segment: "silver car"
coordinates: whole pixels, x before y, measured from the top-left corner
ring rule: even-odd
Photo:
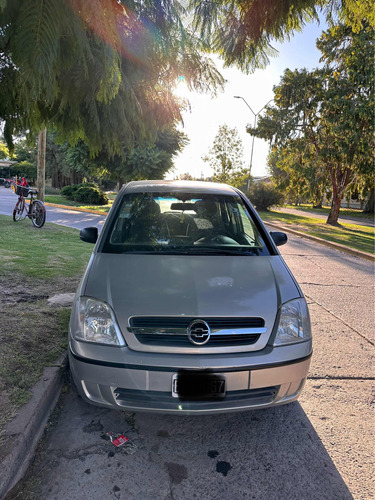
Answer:
[[[202,182],[140,181],[129,183],[119,192],[99,237],[96,227],[81,230],[81,239],[96,244],[90,262],[77,291],[69,327],[69,356],[72,375],[80,395],[88,402],[111,408],[187,414],[206,414],[275,406],[296,400],[302,389],[308,373],[312,351],[310,320],[305,298],[276,247],[286,242],[286,234],[278,232],[269,233],[250,203],[240,191],[227,185]]]

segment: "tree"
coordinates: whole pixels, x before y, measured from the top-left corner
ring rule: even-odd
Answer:
[[[20,162],[24,161],[32,163],[36,165],[36,151],[35,142],[31,146],[24,135],[19,135],[16,139],[14,143],[14,153],[13,151],[15,161]]]
[[[195,180],[193,176],[189,173],[185,172],[187,173],[182,174],[177,178],[180,180],[184,180],[191,181]]]
[[[193,22],[195,28],[211,50],[219,54],[227,66],[235,64],[244,71],[266,66],[269,62],[269,57],[277,55],[277,51],[272,46],[274,40],[283,41],[289,39],[294,32],[302,31],[305,25],[314,20],[319,21],[319,13],[324,14],[330,23],[336,24],[340,21],[357,32],[361,29],[364,18],[370,26],[375,27],[375,16],[372,1],[368,0],[354,1],[346,0],[223,0],[219,2],[215,0],[191,0],[194,15]]]
[[[315,154],[313,146],[307,147],[304,140],[299,139],[289,140],[289,144],[283,147],[273,148],[268,157],[268,168],[271,175],[277,188],[282,191],[297,205],[304,201],[308,201],[312,202],[314,208],[321,208],[324,196],[329,191],[330,183],[327,173],[323,165],[319,163]]]
[[[8,148],[5,143],[0,141],[0,159],[4,159],[9,157],[9,152]]]
[[[67,143],[61,144],[56,144],[56,132],[50,130],[47,134],[46,155],[46,176],[51,178],[52,187],[61,189],[65,186],[73,184],[78,184],[82,183],[84,177],[83,173],[74,168],[68,163],[67,158],[68,153],[72,148]],[[88,147],[84,145],[85,151],[85,157],[89,155],[89,151]],[[74,149],[79,150],[80,143]]]
[[[181,17],[185,12],[180,3],[169,0],[161,2],[116,0],[0,0],[0,120],[5,121],[4,136],[11,151],[14,132],[27,130],[30,138],[40,133],[38,144],[45,145],[45,129],[56,130],[58,141],[76,145],[80,139],[87,144],[93,156],[104,149],[111,156],[121,154],[124,145],[129,149],[142,141],[153,141],[161,129],[172,126],[181,119],[181,109],[185,104],[172,93],[178,76],[183,74],[188,86],[199,91],[210,90],[213,94],[224,82],[210,59],[202,53],[202,42],[185,27]],[[38,159],[44,158],[45,150],[41,150]],[[38,175],[42,188],[44,175]],[[43,200],[44,190],[38,194]]]
[[[208,162],[215,172],[211,180],[230,184],[234,181],[238,180],[237,177],[243,175],[243,161],[242,157],[243,153],[243,149],[242,142],[239,136],[236,128],[231,129],[225,124],[219,126],[218,132],[214,139],[213,145],[208,154],[202,158],[203,161]]]
[[[179,2],[168,0],[162,2],[140,1],[131,2],[112,0],[51,0],[44,2],[37,0],[1,0],[0,5],[0,119],[5,121],[4,135],[8,143],[12,147],[12,135],[18,130],[28,130],[31,137],[37,135],[45,126],[57,132],[57,141],[75,144],[81,139],[88,145],[92,154],[98,154],[104,147],[110,156],[121,153],[124,144],[128,149],[141,141],[155,139],[158,131],[175,123],[181,118],[181,102],[172,92],[179,75],[183,74],[189,87],[201,91],[210,89],[214,92],[224,82],[210,59],[201,53],[202,43],[181,21],[184,10]]]
[[[366,204],[365,208],[365,212],[374,214],[375,202],[375,194],[374,189],[373,187],[369,194],[369,198]]]
[[[173,167],[173,160],[176,154],[181,151],[188,141],[185,134],[173,127],[159,132],[154,142],[148,142],[144,141],[129,149],[124,146],[120,154],[110,155],[104,148],[96,157],[91,157],[89,147],[81,141],[75,146],[64,145],[65,149],[66,163],[73,171],[89,177],[96,180],[104,180],[109,179],[116,180],[119,185],[131,180],[158,179],[162,179],[166,173]]]
[[[80,138],[88,144],[92,152],[99,152],[104,145],[112,155],[120,150],[125,139],[129,148],[134,142],[151,138],[164,125],[172,125],[180,118],[181,102],[172,93],[178,77],[183,75],[188,87],[201,91],[215,92],[224,82],[210,59],[203,52],[219,52],[227,65],[236,63],[246,71],[267,64],[269,55],[276,54],[271,45],[273,39],[284,40],[311,20],[318,18],[319,9],[324,9],[328,17],[339,17],[358,30],[364,17],[374,27],[374,14],[371,1],[329,0],[223,0],[189,1],[166,0],[162,2],[115,0],[0,0],[0,119],[5,121],[4,136],[11,147],[13,133],[18,130],[29,130],[31,135],[39,133],[45,126],[58,131],[59,140],[75,144]]]
[[[256,129],[249,128],[250,133],[269,140],[278,148],[288,148],[294,155],[302,153],[311,159],[311,165],[323,170],[329,176],[332,190],[332,206],[327,220],[328,224],[337,224],[341,202],[348,185],[356,181],[359,175],[367,175],[372,169],[372,152],[374,148],[374,85],[373,47],[374,43],[374,29],[365,24],[357,34],[348,27],[341,25],[324,32],[317,42],[317,46],[322,52],[322,59],[325,63],[324,67],[310,72],[306,70],[286,70],[279,85],[274,89],[276,106],[269,106],[266,110],[266,115],[260,118]]]

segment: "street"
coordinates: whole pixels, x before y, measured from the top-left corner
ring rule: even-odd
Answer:
[[[46,206],[46,223],[51,222],[57,224],[81,229],[85,227],[94,226],[101,227],[105,219],[105,216],[101,215],[62,209],[50,206]],[[18,198],[11,188],[7,189],[0,185],[0,214],[12,216],[13,210]]]
[[[120,412],[100,408],[84,403],[69,384],[63,393],[25,480],[11,498],[50,500],[87,499],[93,500],[105,498],[154,500],[163,499],[304,499],[374,499],[373,470],[373,400],[371,394],[374,379],[372,366],[374,319],[374,263],[291,235],[288,243],[279,249],[305,294],[309,305],[314,337],[314,352],[309,378],[299,401],[279,408],[211,416],[189,417]],[[47,207],[47,220],[79,227],[96,224],[100,219],[86,220],[91,214],[61,211]],[[117,449],[107,438],[106,433],[111,431],[127,436],[131,441]],[[1,188],[0,213],[4,213],[3,192]]]

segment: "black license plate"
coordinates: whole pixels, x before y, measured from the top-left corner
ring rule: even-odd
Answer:
[[[226,381],[225,376],[208,373],[195,373],[182,371],[173,375],[172,384],[172,396],[181,399],[179,400],[190,401],[214,400],[224,398],[226,394]]]

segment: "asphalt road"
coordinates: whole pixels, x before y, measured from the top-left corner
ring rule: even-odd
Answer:
[[[106,498],[154,500],[163,499],[251,499],[262,500],[307,499],[356,499],[367,500],[375,496],[373,481],[373,420],[371,392],[373,385],[374,272],[373,263],[292,235],[288,243],[279,249],[303,289],[309,304],[314,336],[314,354],[309,378],[299,402],[272,409],[213,416],[185,417],[119,412],[95,407],[84,403],[69,385],[61,398],[26,480],[14,498],[50,500],[87,499],[93,500]],[[110,431],[130,437],[131,444],[118,449],[102,437]]]

